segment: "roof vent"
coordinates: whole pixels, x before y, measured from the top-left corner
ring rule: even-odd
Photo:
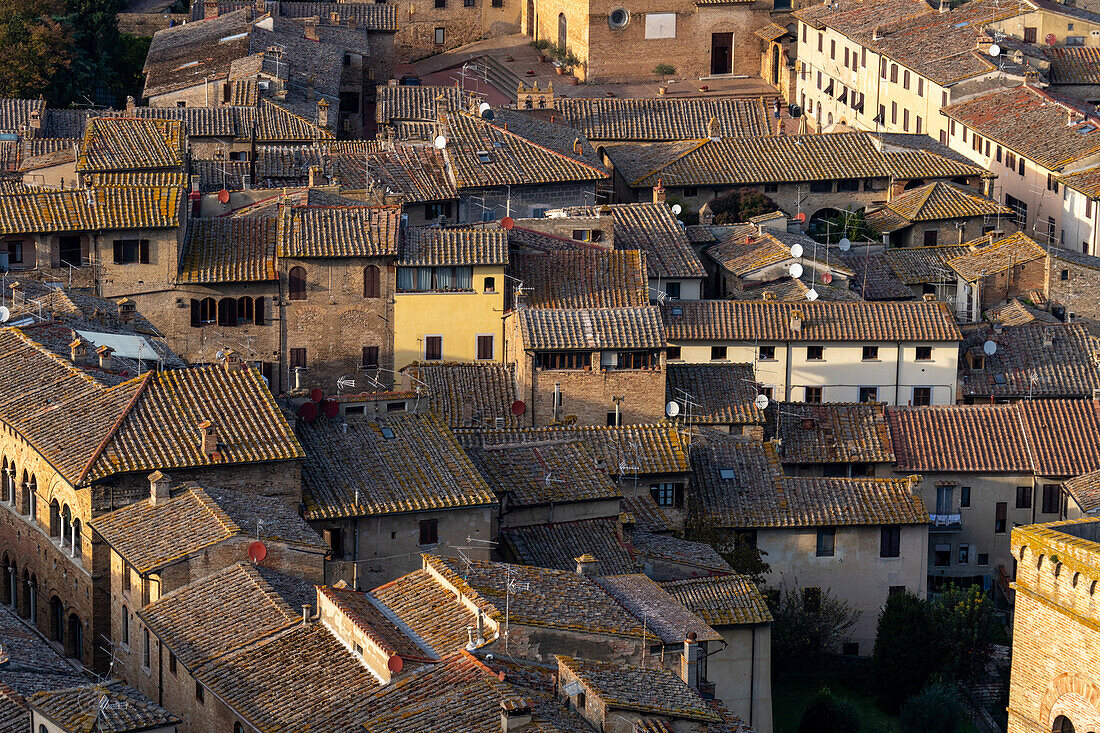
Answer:
[[[150,504],[155,505],[167,501],[170,497],[170,488],[171,484],[170,477],[158,470],[148,475],[150,486]]]
[[[112,348],[106,345],[102,345],[96,349],[99,360],[99,369],[106,371],[111,371],[114,366],[112,355],[114,351]]]
[[[792,310],[790,314],[790,330],[796,332],[801,332],[804,318],[804,313],[800,310]]]

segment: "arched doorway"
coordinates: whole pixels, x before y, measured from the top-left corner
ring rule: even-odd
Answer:
[[[559,13],[558,20],[558,45],[563,49],[565,49],[567,45],[567,20],[564,13]]]
[[[838,241],[840,237],[837,223],[843,216],[843,212],[834,208],[826,207],[815,212],[808,220],[807,231],[810,236],[819,239],[828,236],[831,241]]]
[[[1076,733],[1073,725],[1069,718],[1064,715],[1060,715],[1055,718],[1052,729],[1052,733]]]
[[[81,658],[83,650],[83,630],[80,618],[74,613],[70,613],[68,617],[68,624],[66,644],[65,650],[66,656],[73,658]]]
[[[60,598],[55,595],[50,597],[50,607],[48,632],[48,636],[51,640],[59,642],[63,640],[64,618],[64,609]]]

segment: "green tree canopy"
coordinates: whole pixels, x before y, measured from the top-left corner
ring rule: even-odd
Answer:
[[[926,601],[910,593],[894,593],[889,596],[878,621],[872,660],[873,677],[880,706],[889,713],[896,713],[906,699],[920,691],[926,684],[935,667],[936,653],[930,608]]]
[[[75,53],[71,27],[66,18],[67,12],[63,0],[3,0],[0,4],[0,97],[35,98],[43,94],[53,101],[57,93],[57,85],[61,76],[72,64]]]

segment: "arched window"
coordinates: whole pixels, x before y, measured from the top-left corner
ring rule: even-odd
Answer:
[[[244,729],[242,724],[238,722],[236,722],[233,729],[234,733],[244,733]]]
[[[142,633],[142,663],[145,668],[150,668],[151,662],[151,641],[148,628],[143,628]]]
[[[246,324],[253,323],[255,318],[254,313],[254,300],[250,297],[241,297],[237,299],[237,323],[242,324]]]
[[[217,321],[217,302],[212,298],[205,298],[200,300],[196,299],[191,299],[191,327],[197,327],[214,323]]]
[[[254,321],[256,325],[264,325],[265,321],[265,299],[262,297],[256,297],[254,305]]]
[[[380,271],[377,266],[371,265],[364,268],[363,293],[363,298],[380,298]]]
[[[294,266],[289,273],[289,300],[305,300],[307,291],[306,273],[304,268],[300,266]]]
[[[229,327],[237,325],[237,299],[230,297],[220,299],[218,306],[218,325]]]
[[[1063,715],[1060,715],[1055,718],[1052,730],[1052,733],[1076,733],[1073,725],[1069,718]]]
[[[564,13],[559,13],[558,20],[558,46],[563,49],[565,49],[567,42],[567,21]]]
[[[63,641],[64,617],[64,609],[60,598],[55,595],[50,598],[50,611],[48,635],[51,640],[58,641]]]
[[[484,293],[491,293],[495,292],[495,277],[486,277],[484,280]]]
[[[3,565],[2,570],[3,576],[0,580],[0,601],[5,605],[12,605],[14,601],[12,594],[12,587],[8,579],[12,562],[6,554],[3,559]]]
[[[79,617],[76,613],[71,613],[68,618],[68,630],[66,644],[66,655],[72,658],[81,658],[83,655],[83,627]]]
[[[36,476],[32,475],[25,491],[26,507],[24,513],[28,515],[32,521],[37,520],[37,481]]]
[[[49,535],[54,538],[60,537],[61,532],[61,523],[60,506],[56,498],[50,501],[49,528]]]
[[[71,511],[66,503],[61,510],[60,519],[60,543],[63,548],[69,542],[71,529]]]
[[[10,490],[8,472],[9,470],[8,459],[4,456],[2,466],[3,473],[0,479],[0,500],[7,500]]]
[[[80,520],[74,517],[72,520],[72,553],[74,557],[82,557],[82,524]]]
[[[120,640],[122,644],[128,646],[129,644],[129,615],[127,606],[123,605],[121,608],[122,623],[121,621],[121,638]]]

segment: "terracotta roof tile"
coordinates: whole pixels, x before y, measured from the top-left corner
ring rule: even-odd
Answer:
[[[572,126],[579,128],[590,140],[663,141],[704,138],[710,136],[712,119],[717,121],[716,135],[722,137],[742,137],[765,136],[769,134],[768,116],[762,99],[693,99],[557,98],[555,105]]]
[[[1069,479],[1063,483],[1063,488],[1071,495],[1083,512],[1093,513],[1100,509],[1100,469]]]
[[[373,257],[396,256],[398,243],[399,207],[391,206],[382,207],[358,206],[327,206],[306,205],[286,207],[280,219],[277,238],[279,256],[295,258],[328,257]]]
[[[550,309],[526,308],[516,312],[524,350],[562,350],[627,349],[659,349],[664,347],[665,341],[659,308],[652,306],[626,308],[574,309]]]
[[[414,633],[427,644],[437,656],[445,656],[463,648],[468,640],[467,627],[476,626],[476,617],[468,608],[457,601],[454,593],[440,584],[428,570],[421,569],[376,588],[368,594],[391,611]]]
[[[525,442],[466,448],[467,453],[496,496],[506,496],[508,506],[525,506],[618,499],[622,494],[608,477],[606,471],[597,467],[595,457],[580,440]]]
[[[726,575],[666,582],[661,584],[666,591],[712,627],[771,623],[773,619],[762,593],[747,576],[739,575]]]
[[[182,170],[160,170],[156,171],[132,171],[89,173],[84,174],[84,181],[88,187],[119,187],[123,188],[138,187],[148,187],[161,188],[165,187],[186,188],[189,184],[188,175]]]
[[[374,181],[398,195],[407,203],[446,201],[457,198],[457,192],[448,174],[444,153],[430,144],[399,143],[390,148],[372,152],[365,156],[357,154],[344,153],[333,155],[340,184],[348,188],[369,188]]]
[[[665,304],[661,309],[666,332],[670,342],[698,340],[736,341],[740,340],[821,341],[961,341],[961,334],[946,304],[938,302],[890,302],[876,303],[854,302],[814,302],[801,304],[767,301],[681,301]],[[801,328],[797,332],[791,329],[792,313],[802,313]]]
[[[821,463],[872,463],[893,462],[895,457],[890,435],[885,418],[884,404],[879,403],[781,403],[778,408],[781,412],[776,433],[781,440],[779,454],[782,462],[806,464]]]
[[[303,470],[305,516],[309,519],[347,517],[492,505],[497,500],[448,429],[432,414],[389,415],[377,421],[348,420],[346,433],[341,423],[331,420],[318,420],[312,423],[298,422],[298,432],[308,455]]]
[[[38,112],[40,118],[45,114],[46,104],[44,100],[23,99],[15,98],[0,98],[0,132],[18,134],[26,131],[30,124],[32,112]]]
[[[1094,166],[1089,168],[1071,173],[1065,173],[1059,176],[1058,180],[1064,185],[1093,198],[1100,198],[1100,166]],[[1100,61],[1097,66],[1100,68]]]
[[[275,222],[269,218],[253,217],[231,218],[199,218],[191,220],[180,262],[179,283],[216,283],[270,281],[279,279],[275,270]]]
[[[16,234],[102,230],[169,228],[179,226],[183,189],[172,187],[97,187],[80,190],[36,190],[25,193],[0,196],[0,234]]]
[[[669,534],[651,532],[638,530],[632,535],[632,546],[636,558],[642,561],[643,566],[652,560],[684,567],[677,572],[690,575],[701,574],[720,574],[732,573],[733,569],[719,553],[709,544],[682,539]]]
[[[661,508],[657,506],[647,488],[630,487],[625,490],[622,502],[622,509],[635,520],[636,531],[641,531],[653,533],[664,533],[672,531],[672,525],[668,517]]]
[[[413,227],[408,229],[401,245],[397,262],[397,266],[507,265],[509,260],[506,232],[502,229]]]
[[[931,221],[986,216],[1006,216],[1012,214],[1013,210],[990,199],[941,181],[937,181],[906,191],[883,205],[910,222]]]
[[[437,121],[440,112],[467,108],[462,103],[460,89],[456,86],[410,85],[380,85],[377,90],[377,101],[375,119],[379,124],[388,125],[397,120]],[[468,98],[477,98],[471,94]]]
[[[77,171],[116,171],[182,167],[186,144],[186,132],[183,124],[175,120],[100,117],[90,120],[86,128],[77,161]]]
[[[751,364],[691,364],[669,363],[667,367],[667,399],[682,402],[684,398],[681,392],[686,392],[690,400],[697,404],[690,406],[691,422],[695,424],[743,425],[764,424],[764,413],[755,407],[754,400],[759,393],[758,386]],[[684,406],[683,413],[688,414],[688,406]]]
[[[974,282],[982,278],[1047,256],[1046,250],[1038,243],[1022,233],[1018,232],[990,243],[988,238],[973,241],[965,245],[972,248],[969,252],[947,261],[947,265],[966,281]]]
[[[432,411],[452,430],[473,427],[493,427],[516,428],[519,423],[518,417],[511,410],[516,399],[514,365],[484,362],[438,363],[415,362],[403,370],[424,385]]]
[[[86,683],[87,679],[35,630],[8,605],[2,605],[0,609],[0,631],[7,662],[0,670],[0,695],[4,696],[0,703],[0,731],[16,733],[34,733],[28,731],[30,717],[25,698],[41,691],[64,689]]]
[[[399,655],[403,660],[428,662],[436,659],[411,637],[376,605],[376,601],[367,593],[346,588],[323,586],[318,588],[318,592],[326,597],[343,612],[354,625],[389,655]]]
[[[855,273],[851,283],[852,292],[858,293],[862,298],[869,301],[900,300],[911,299],[915,297],[914,291],[902,282],[887,263],[882,253],[844,256],[843,259]]]
[[[1057,325],[1063,322],[1047,312],[1025,304],[1016,298],[1011,298],[1006,302],[988,309],[983,314],[984,319],[991,323],[999,323],[1006,327],[1017,326],[1051,324]]]
[[[968,253],[968,247],[961,246],[938,246],[928,247],[924,246],[900,248],[887,248],[879,255],[899,280],[907,285],[950,282],[955,281],[955,275],[947,263],[950,260]]]
[[[896,458],[895,471],[969,472],[1032,472],[1033,461],[1018,411],[1013,405],[985,405],[981,406],[913,407],[889,407],[886,411]]]
[[[666,644],[682,644],[693,631],[700,642],[718,642],[723,640],[722,636],[709,626],[707,622],[689,609],[659,584],[642,573],[596,576],[592,580],[636,616],[645,619],[646,628]]]
[[[637,572],[640,568],[621,536],[619,518],[611,517],[517,527],[505,527],[501,529],[501,541],[511,557],[523,564],[569,572],[575,572],[577,565],[576,558],[583,554],[592,554],[597,560],[597,572],[602,575]]]
[[[663,715],[675,718],[711,722],[721,722],[723,718],[710,708],[696,690],[692,689],[670,670],[608,663],[556,655],[559,665],[568,670],[597,698],[609,709],[622,709],[637,712]]]
[[[981,369],[970,368],[970,359],[959,359],[961,395],[990,397],[1089,398],[1100,385],[1100,368],[1095,357],[1096,343],[1083,325],[1058,323],[1057,325],[1025,327],[1006,327],[999,335],[986,328],[969,333],[962,345],[963,354],[968,352],[981,361]],[[998,347],[993,355],[984,354],[983,345],[988,340],[993,340]]]
[[[524,284],[524,306],[534,308],[560,308],[569,309],[643,307],[649,305],[648,286],[644,253],[637,250],[612,251],[588,248],[565,251],[513,255],[512,275]]]
[[[179,725],[182,721],[172,713],[153,702],[136,689],[127,686],[120,681],[114,680],[108,682],[84,685],[34,694],[28,700],[38,714],[64,730],[79,733],[121,733]]]
[[[1027,442],[1034,456],[1035,472],[1041,476],[1074,476],[1100,469],[1100,447],[1095,439],[1100,433],[1100,401],[1092,399],[1082,400],[1024,400],[1014,404],[1019,411],[1027,436]]]

